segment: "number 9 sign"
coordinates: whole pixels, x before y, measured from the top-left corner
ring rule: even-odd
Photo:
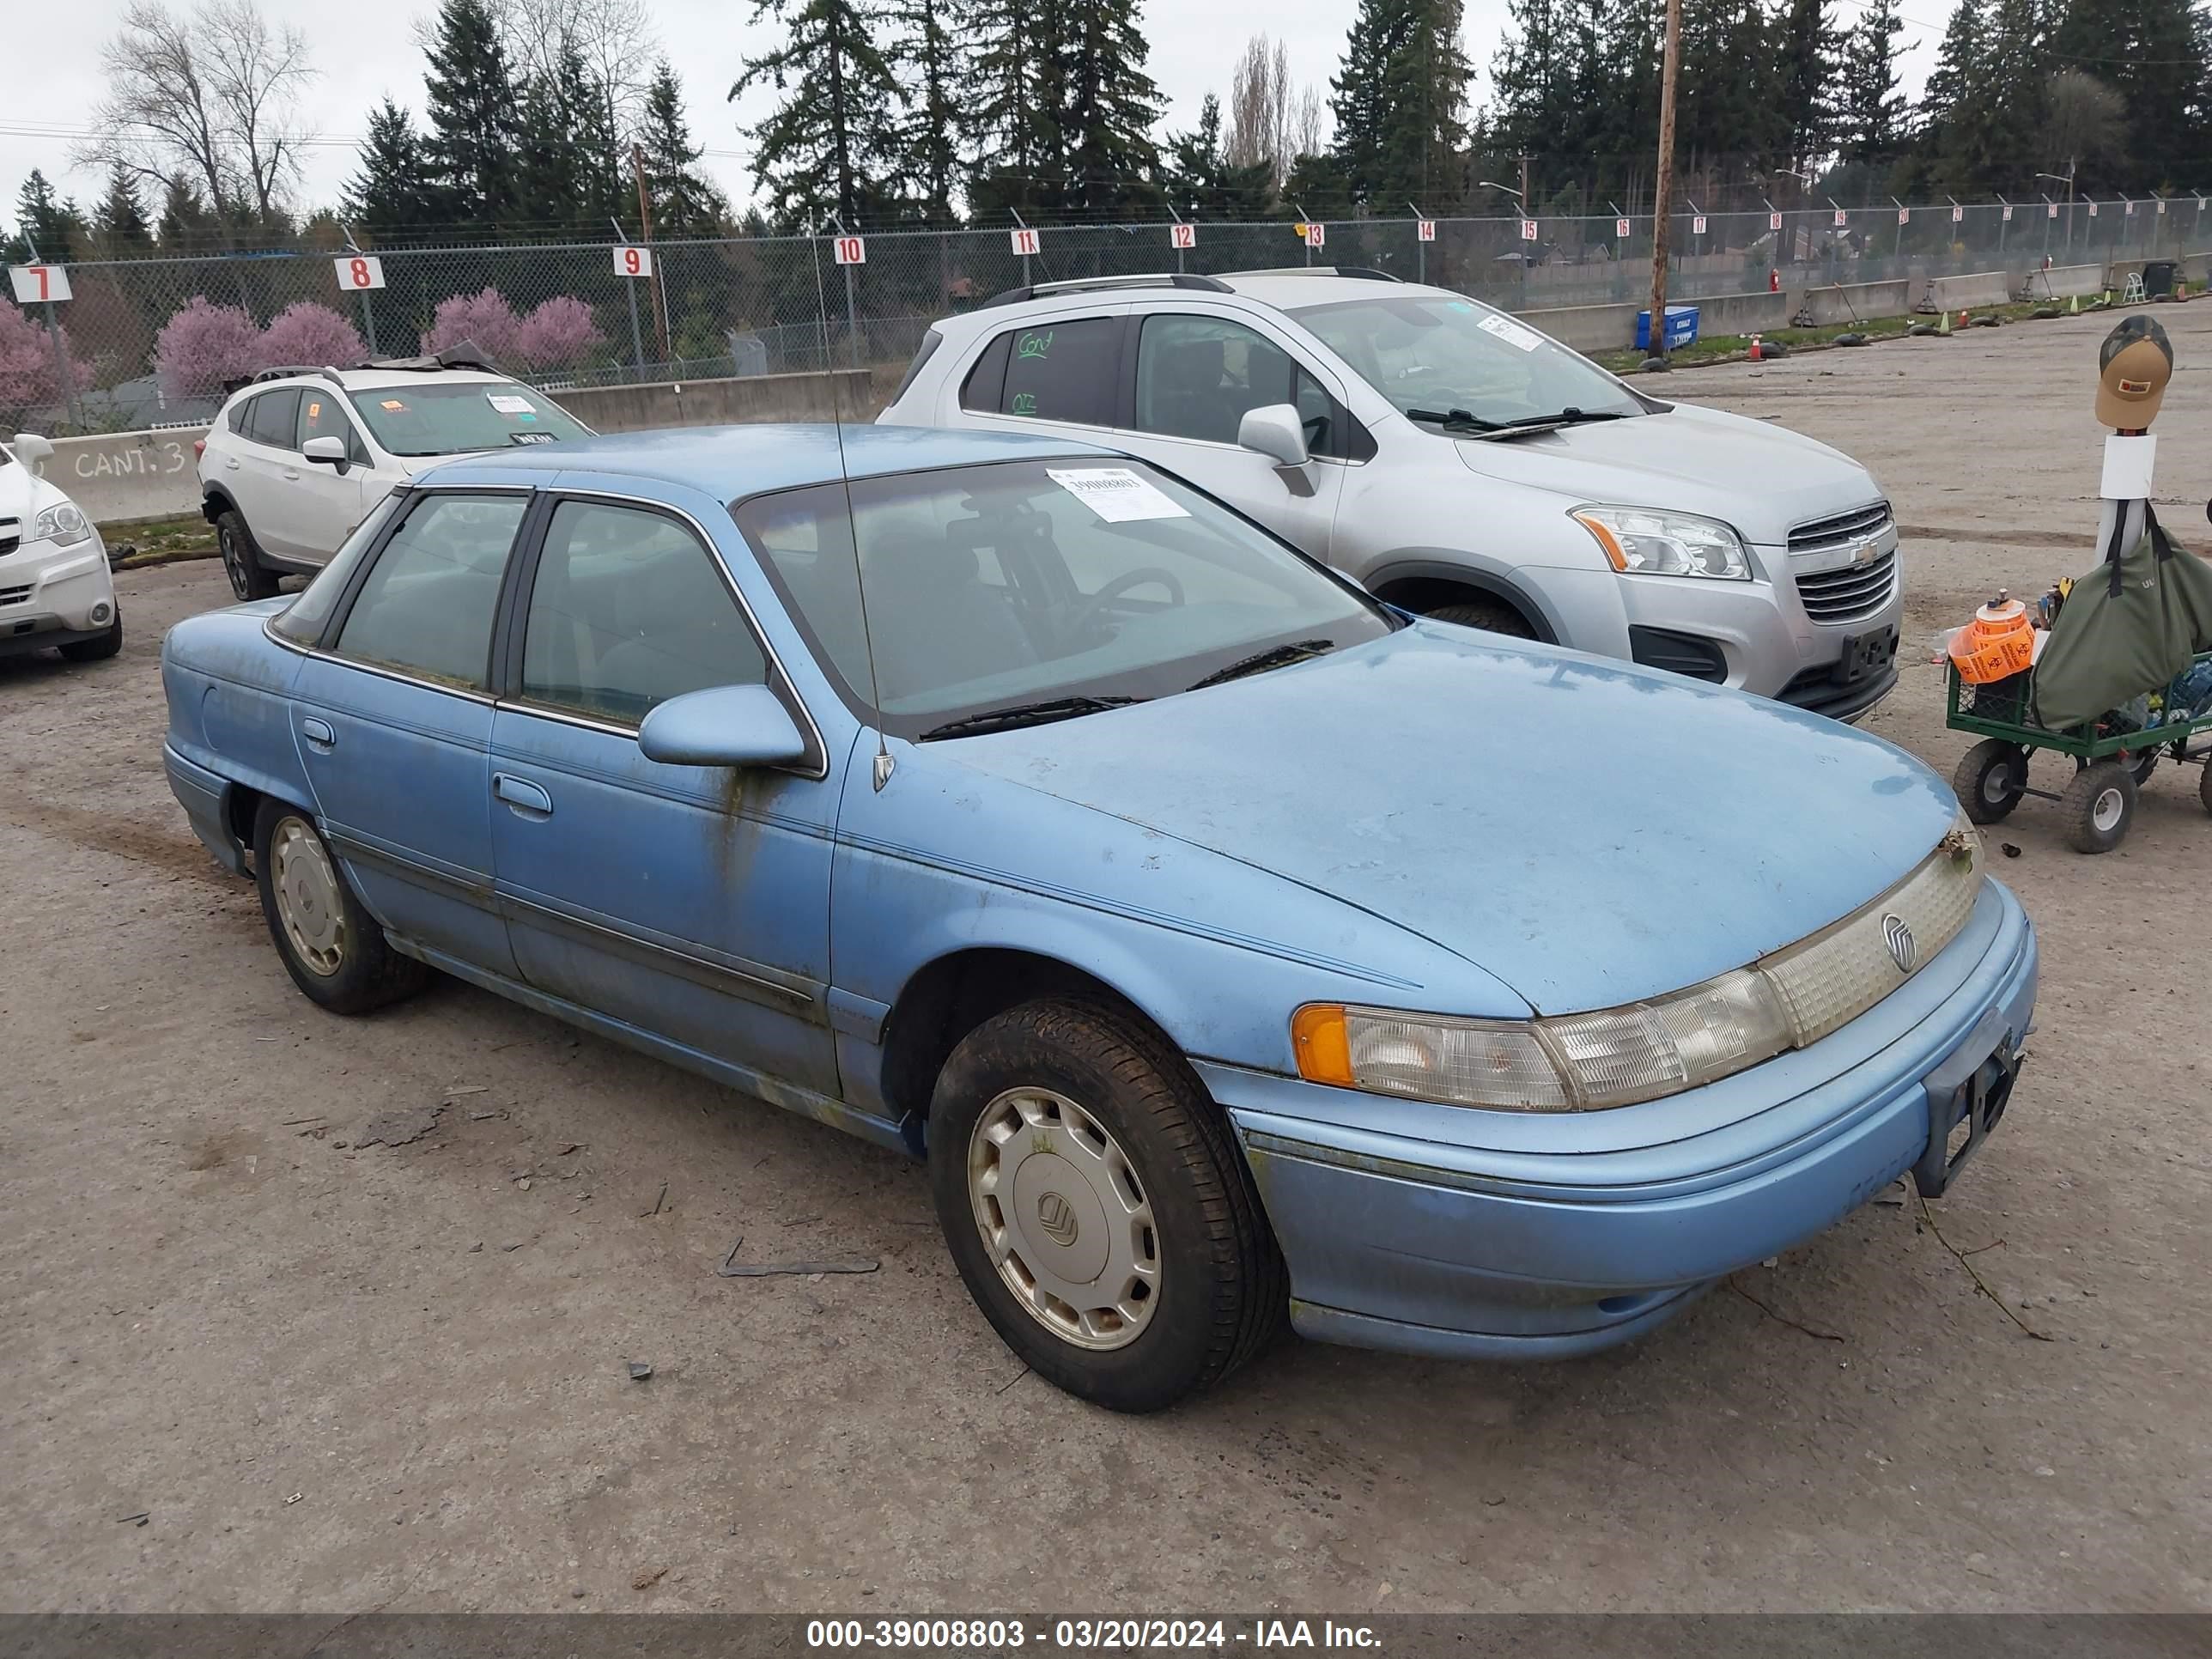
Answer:
[[[356,253],[336,258],[333,262],[338,285],[348,291],[380,289],[386,287],[380,258]]]
[[[612,248],[614,268],[617,274],[624,277],[649,278],[653,274],[653,254],[649,248],[632,244],[623,244]]]

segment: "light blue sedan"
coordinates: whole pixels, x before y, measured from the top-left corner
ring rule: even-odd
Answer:
[[[1905,1172],[1938,1192],[2005,1110],[2034,1000],[2035,939],[1941,779],[1891,744],[1783,706],[1608,660],[1407,619],[1171,476],[1124,457],[1048,439],[865,428],[750,428],[596,438],[441,466],[381,506],[304,592],[187,620],[164,643],[168,775],[195,830],[226,867],[257,878],[272,939],[299,988],[333,1012],[360,1014],[413,990],[434,968],[927,1162],[945,1238],[981,1310],[1024,1361],[1064,1389],[1121,1410],[1160,1407],[1229,1372],[1288,1322],[1310,1337],[1431,1354],[1496,1358],[1581,1354],[1651,1329],[1725,1274],[1823,1230]]]

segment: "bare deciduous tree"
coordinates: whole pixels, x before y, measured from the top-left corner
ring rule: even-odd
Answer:
[[[190,14],[172,14],[160,0],[131,0],[119,30],[101,49],[107,92],[96,113],[102,136],[79,149],[80,163],[114,167],[160,184],[181,171],[200,186],[216,220],[228,229],[251,215],[268,218],[298,178],[298,148],[307,135],[300,125],[298,98],[314,75],[302,33],[294,25],[270,25],[253,0],[206,0]]]
[[[1327,106],[1318,89],[1309,85],[1298,94],[1294,103],[1289,126],[1291,161],[1300,156],[1322,155],[1328,147],[1330,125]]]
[[[625,144],[639,133],[660,45],[646,0],[491,0],[490,6],[510,62],[520,76],[548,76],[555,71],[564,44],[573,44],[592,77],[605,88],[613,128]]]
[[[1273,182],[1279,186],[1287,168],[1292,100],[1286,45],[1261,33],[1252,35],[1232,75],[1224,154],[1231,166],[1249,167],[1265,161],[1273,167]]]
[[[2044,136],[2045,165],[2061,171],[2070,164],[2090,170],[2118,159],[2124,146],[2126,101],[2118,91],[2090,73],[2069,67],[2052,74],[2047,81]]]

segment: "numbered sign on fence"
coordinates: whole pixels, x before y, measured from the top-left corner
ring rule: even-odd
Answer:
[[[2014,216],[2014,209],[2011,204],[2008,204],[2003,205],[2002,212],[2002,222],[2008,223],[2012,222]]]
[[[1019,256],[1027,257],[1037,254],[1040,248],[1039,233],[1035,228],[1022,227],[1010,230],[1010,243],[1012,252]]]
[[[1524,241],[1534,242],[1538,239],[1539,228],[1537,221],[1524,218],[1520,222],[1520,239]]]
[[[1196,227],[1191,223],[1177,222],[1170,225],[1170,246],[1176,250],[1193,250],[1196,245]]]
[[[1901,227],[1910,222],[1911,211],[1910,208],[1899,207],[1897,211],[1897,223]]]
[[[1615,221],[1615,232],[1617,239],[1626,240],[1632,236],[1632,231],[1631,220],[1623,216]]]
[[[1320,248],[1325,246],[1326,236],[1325,225],[1319,222],[1310,222],[1303,228],[1305,245],[1310,248]]]
[[[2134,216],[2136,204],[2133,200],[2130,199],[2124,202],[2124,216]]]
[[[1771,211],[1769,216],[1768,222],[1770,231],[1779,232],[1783,228],[1784,222],[1783,215],[1778,211]]]
[[[380,289],[386,286],[380,258],[374,256],[354,254],[337,258],[333,261],[337,283],[341,289],[351,291]]]
[[[866,258],[865,239],[858,235],[840,235],[833,240],[833,255],[835,263],[840,265],[865,264]]]
[[[1845,228],[1847,224],[1847,210],[1838,208],[1833,210],[1832,223],[1834,228]]]
[[[2054,203],[2046,203],[2046,218],[2054,220],[2058,217],[2059,212],[2058,205]]]
[[[1693,234],[1702,236],[1706,233],[1707,221],[1705,215],[1693,216],[1692,225]]]
[[[2165,198],[2159,198],[2156,206],[2156,213],[2162,216],[2167,212],[2167,204]]]
[[[2093,199],[2087,202],[2087,216],[2092,218],[2098,216],[2099,211],[2099,206],[2096,201]]]
[[[1434,242],[1437,238],[1437,222],[1430,219],[1417,220],[1417,240],[1422,242]]]
[[[1950,219],[1954,224],[1963,223],[1965,210],[1962,205],[1954,204],[1951,210]]]
[[[66,270],[59,265],[33,264],[9,267],[9,272],[15,298],[19,304],[49,303],[70,300],[71,292]]]
[[[653,274],[653,254],[649,248],[630,244],[615,246],[612,251],[614,267],[617,275],[627,277],[649,278]]]

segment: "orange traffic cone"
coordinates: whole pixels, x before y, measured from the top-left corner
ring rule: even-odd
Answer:
[[[1753,362],[1759,362],[1764,361],[1761,337],[1757,332],[1751,337],[1748,355],[1748,360]]]

